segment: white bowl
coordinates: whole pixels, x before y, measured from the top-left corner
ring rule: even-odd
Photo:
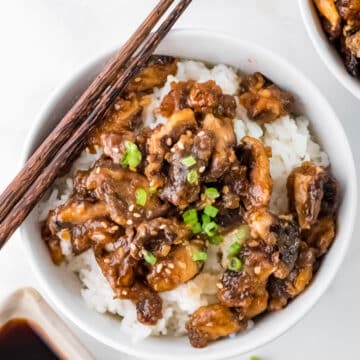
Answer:
[[[332,281],[343,259],[350,241],[356,212],[356,176],[352,154],[342,126],[331,107],[313,84],[296,69],[278,56],[253,44],[224,35],[198,30],[178,30],[170,33],[159,48],[159,53],[201,60],[213,63],[226,63],[247,72],[261,71],[275,82],[295,95],[298,105],[298,110],[307,115],[312,121],[313,128],[320,142],[330,156],[333,172],[340,182],[342,190],[342,202],[338,219],[338,237],[325,259],[311,286],[285,309],[276,313],[269,314],[255,324],[254,328],[244,334],[218,341],[203,349],[195,349],[190,346],[186,337],[154,337],[133,345],[128,334],[121,332],[118,321],[112,317],[100,314],[86,307],[80,295],[80,282],[61,268],[53,265],[45,245],[40,236],[40,230],[36,213],[32,212],[21,228],[22,239],[33,270],[41,284],[45,294],[60,311],[83,330],[101,342],[126,353],[148,359],[185,359],[207,360],[224,358],[241,354],[252,350],[282,334],[303,317],[318,300]],[[49,100],[34,123],[25,148],[24,161],[44,137],[53,127],[89,82],[97,73],[109,54],[90,63],[74,74]],[[333,140],[336,136],[336,146]]]
[[[360,100],[360,79],[352,76],[348,73],[341,57],[334,45],[330,43],[322,27],[321,21],[312,0],[297,0],[301,11],[303,21],[307,30],[309,36],[318,54],[323,62],[338,81],[350,92]]]

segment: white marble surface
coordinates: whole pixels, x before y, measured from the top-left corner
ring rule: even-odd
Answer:
[[[121,44],[155,3],[155,0],[14,0],[8,1],[2,0],[0,16],[0,99],[1,103],[0,128],[0,157],[2,165],[0,176],[0,190],[14,176],[19,166],[19,159],[24,140],[35,115],[51,91],[76,69],[93,57],[111,47]],[[296,65],[315,82],[333,105],[343,123],[351,143],[359,171],[360,135],[360,103],[341,87],[322,64],[307,36],[295,0],[194,0],[190,8],[178,23],[176,27],[199,27],[222,31],[251,40],[276,51]],[[312,311],[297,325],[280,338],[254,352],[265,360],[284,360],[323,359],[331,360],[359,358],[360,347],[358,326],[360,318],[359,302],[360,289],[358,276],[360,272],[360,227],[358,223],[350,250],[334,283]],[[29,268],[22,250],[20,237],[17,232],[8,244],[0,253],[0,300],[17,288],[30,285],[40,289]],[[125,355],[115,352],[91,339],[75,328],[83,342],[91,349],[97,360],[128,359]],[[237,358],[248,359],[250,355]],[[336,133],[333,138],[336,147]]]

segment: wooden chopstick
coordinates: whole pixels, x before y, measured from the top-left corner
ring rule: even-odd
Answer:
[[[105,66],[101,72],[93,81],[90,85],[44,141],[27,161],[23,168],[12,181],[0,196],[0,222],[3,221],[10,211],[23,196],[30,186],[48,164],[61,147],[69,138],[74,131],[89,114],[102,94],[116,79],[120,71],[130,59],[138,48],[149,35],[151,31],[175,0],[161,0],[129,39]]]
[[[192,0],[181,0],[160,26],[156,32],[152,33],[144,44],[120,75],[113,86],[100,99],[93,110],[65,143],[53,157],[49,164],[41,172],[22,197],[10,211],[0,224],[0,249],[23,221],[43,195],[46,190],[53,182],[61,171],[68,165],[69,159],[73,159],[74,155],[79,153],[86,143],[87,136],[98,123],[117,97],[124,91],[128,83],[147,62],[149,58],[161,41],[188,6]],[[53,131],[49,136],[53,138]],[[14,187],[12,191],[18,191]],[[32,171],[32,169],[27,169],[27,171]]]

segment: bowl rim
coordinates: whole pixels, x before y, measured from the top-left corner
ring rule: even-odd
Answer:
[[[312,0],[298,0],[302,21],[305,25],[306,30],[317,53],[322,61],[338,82],[354,96],[360,100],[360,80],[350,75],[347,71],[340,55],[335,48],[329,41],[325,34],[321,25],[320,20],[313,3]]]
[[[202,352],[200,348],[193,357],[189,353],[189,359],[204,360],[215,360],[244,354],[268,343],[282,335],[302,319],[315,305],[331,284],[343,260],[348,249],[355,222],[356,212],[357,186],[355,166],[350,146],[343,128],[335,112],[319,90],[303,73],[281,56],[268,49],[248,41],[241,40],[229,34],[205,29],[179,28],[170,31],[169,35],[173,34],[176,38],[177,34],[188,36],[200,35],[227,42],[236,43],[240,46],[251,48],[256,52],[270,58],[276,63],[281,64],[295,74],[303,78],[312,91],[328,108],[345,141],[346,152],[348,153],[349,172],[351,176],[349,187],[353,195],[354,201],[350,204],[348,212],[350,216],[348,230],[340,251],[337,255],[337,261],[327,274],[326,281],[313,289],[311,300],[301,306],[298,306],[286,322],[277,325],[275,330],[258,340],[256,344],[245,345],[240,353],[235,347],[219,348],[211,348],[212,352]],[[31,268],[45,293],[45,295],[58,310],[83,331],[98,341],[112,348],[130,355],[142,358],[167,360],[169,355],[163,352],[152,354],[143,349],[139,349],[131,343],[124,345],[116,342],[104,335],[94,327],[89,328],[86,321],[69,310],[61,300],[60,296],[53,291],[51,286],[41,272],[36,263],[36,257],[30,246],[30,242],[26,240],[28,236],[25,226],[21,226],[20,231],[23,241],[23,247],[29,260]],[[36,117],[25,142],[20,162],[24,164],[26,160],[31,154],[34,138],[42,131],[41,126],[64,94],[66,88],[83,77],[96,62],[107,57],[114,52],[114,46],[107,50],[94,56],[83,65],[78,67],[70,76],[55,89],[44,104]],[[171,355],[175,359],[184,359],[175,353]]]

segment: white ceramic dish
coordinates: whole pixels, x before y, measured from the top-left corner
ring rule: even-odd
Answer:
[[[313,3],[313,0],[297,0],[301,11],[302,18],[309,36],[318,54],[323,62],[338,81],[349,91],[360,100],[360,80],[350,75],[347,71],[341,57],[335,47],[329,41],[321,25],[321,21]]]
[[[19,318],[29,320],[45,334],[47,340],[63,359],[94,360],[93,356],[89,353],[64,323],[62,319],[56,314],[35,289],[31,288],[22,288],[9,295],[0,305],[0,328],[10,320]]]
[[[62,313],[86,332],[101,342],[131,355],[151,359],[191,359],[202,360],[221,359],[250,351],[282,334],[303,317],[318,300],[332,281],[343,259],[350,241],[356,212],[356,175],[350,147],[340,123],[330,106],[314,85],[292,66],[274,54],[249,43],[244,42],[225,35],[197,30],[179,30],[171,32],[163,42],[158,52],[163,54],[174,55],[216,63],[226,63],[248,72],[261,71],[275,82],[295,95],[299,111],[312,119],[313,128],[323,146],[329,154],[334,174],[340,182],[342,190],[342,202],[338,220],[339,226],[337,238],[310,287],[284,310],[267,316],[256,324],[249,332],[214,343],[202,350],[191,348],[186,337],[179,338],[167,337],[150,338],[137,344],[132,344],[129,335],[121,332],[117,320],[112,317],[99,314],[86,307],[80,295],[80,284],[77,279],[60,268],[53,265],[47,250],[41,238],[36,212],[32,212],[20,230],[30,263],[46,294]],[[65,112],[77,96],[95,75],[109,54],[90,63],[72,76],[48,101],[34,123],[25,148],[24,161]],[[336,146],[333,145],[336,136]]]

